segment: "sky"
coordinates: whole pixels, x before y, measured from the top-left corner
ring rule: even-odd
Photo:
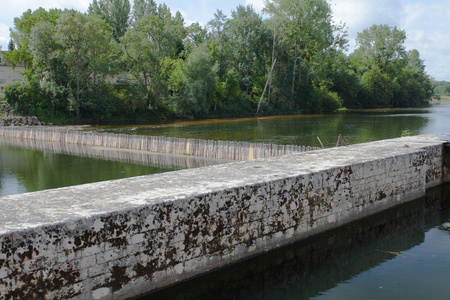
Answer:
[[[445,80],[450,82],[450,0],[328,0],[333,11],[333,17],[336,23],[342,22],[346,24],[350,43],[350,52],[354,51],[356,34],[375,24],[379,25],[386,24],[390,26],[395,26],[406,31],[408,37],[405,43],[407,50],[418,49],[425,63],[427,74],[438,80]],[[222,10],[227,17],[239,5],[251,5],[260,13],[264,5],[264,0],[156,0],[156,4],[166,3],[173,12],[180,11],[184,17],[187,25],[194,22],[198,22],[203,25],[212,19],[217,9]],[[9,41],[9,28],[13,27],[14,18],[19,17],[29,8],[35,11],[38,7],[51,8],[72,8],[82,12],[86,11],[91,0],[0,0],[0,44],[5,51]]]

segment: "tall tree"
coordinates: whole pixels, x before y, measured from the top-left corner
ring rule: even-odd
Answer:
[[[295,91],[301,84],[304,79],[305,84],[309,84],[311,69],[311,62],[316,54],[322,52],[336,44],[335,39],[336,37],[334,33],[337,28],[332,25],[332,18],[331,9],[328,3],[324,0],[273,0],[266,3],[265,12],[275,19],[278,24],[277,28],[282,36],[281,43],[286,45],[290,49],[291,69],[291,99],[295,99]]]
[[[364,30],[357,35],[356,42],[356,49],[353,54],[353,55],[358,57],[358,61],[369,67],[376,65],[382,70],[391,71],[395,71],[395,69],[404,67],[406,63],[407,53],[405,49],[406,32],[395,27],[391,27],[387,25],[374,25],[369,28]]]
[[[72,107],[76,111],[78,121],[82,114],[82,109],[90,88],[95,87],[99,81],[104,79],[108,72],[111,53],[111,30],[110,26],[98,17],[88,15],[73,11],[68,11],[63,13],[57,22],[55,41],[61,45],[59,55],[66,68],[69,81],[67,86],[70,90],[70,100],[72,100]]]
[[[232,16],[228,23],[228,29],[230,37],[231,50],[235,64],[234,65],[240,77],[242,88],[248,95],[250,90],[258,76],[265,76],[265,59],[270,51],[270,34],[264,25],[261,16],[256,13],[252,6],[244,6],[240,5],[236,9],[232,11]]]
[[[34,78],[39,84],[44,93],[49,96],[52,108],[52,114],[55,115],[55,106],[57,101],[58,95],[64,92],[65,88],[65,83],[57,82],[58,74],[55,74],[55,69],[59,70],[63,69],[59,60],[58,61],[57,53],[59,46],[55,40],[55,27],[49,22],[39,22],[32,29],[30,37],[30,43],[31,53],[33,57],[32,68],[35,74]]]
[[[8,44],[8,50],[9,52],[13,52],[15,49],[15,44],[13,40],[11,38]]]
[[[165,5],[159,5],[155,13],[150,13],[142,16],[136,21],[131,29],[127,32],[122,40],[124,53],[122,58],[126,65],[130,73],[145,92],[143,98],[145,99],[147,108],[151,109],[159,105],[168,95],[166,79],[162,77],[162,68],[166,59],[171,58],[176,58],[182,50],[182,42],[186,35],[186,31],[184,27],[184,21],[179,11],[173,16],[169,8]]]
[[[178,81],[177,82],[178,87],[174,89],[175,93],[172,98],[177,112],[178,113],[183,116],[193,116],[198,117],[207,115],[209,108],[208,98],[211,98],[216,88],[215,75],[212,66],[212,61],[206,44],[199,47],[195,48],[193,52],[187,57],[186,62],[180,61],[177,72],[172,73],[175,78],[171,78],[172,82]]]
[[[133,8],[132,13],[132,24],[136,23],[139,19],[148,15],[156,14],[157,8],[157,6],[154,0],[134,0]]]
[[[362,87],[361,91],[362,107],[401,107],[422,105],[428,101],[432,94],[432,88],[430,79],[425,73],[425,67],[417,49],[407,52],[405,46],[406,32],[395,27],[391,27],[387,25],[374,25],[358,34],[357,39],[357,48],[349,57],[352,65],[361,78]]]
[[[221,80],[225,78],[230,62],[231,55],[231,51],[229,42],[229,38],[227,35],[227,27],[228,19],[226,15],[221,10],[217,10],[214,15],[214,19],[208,22],[207,27],[209,33],[208,36],[208,43],[211,47],[213,60],[218,66],[218,75]]]
[[[96,14],[102,17],[112,28],[113,37],[118,41],[125,33],[128,27],[130,18],[131,8],[129,0],[95,0],[89,5],[88,12],[90,14]]]
[[[47,12],[44,8],[40,8],[34,11],[30,9],[24,12],[20,18],[14,18],[14,27],[10,31],[12,40],[15,46],[15,51],[8,53],[7,57],[13,64],[22,63],[25,67],[29,68],[26,74],[28,79],[31,79],[34,74],[32,68],[33,57],[31,53],[30,42],[30,37],[32,29],[37,23],[44,22],[49,22],[54,26],[62,11],[58,9],[51,9]]]

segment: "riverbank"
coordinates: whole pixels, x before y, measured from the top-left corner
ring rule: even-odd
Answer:
[[[6,101],[2,100],[0,103],[0,126],[35,126],[46,125],[46,123],[41,121],[35,116],[23,116],[19,115],[10,107]]]

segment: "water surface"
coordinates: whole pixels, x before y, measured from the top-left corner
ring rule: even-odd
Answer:
[[[426,108],[408,109],[385,109],[350,111],[325,115],[301,115],[230,119],[221,119],[194,121],[164,122],[150,124],[130,125],[115,125],[95,127],[93,130],[119,133],[168,136],[168,137],[191,138],[214,140],[243,141],[261,143],[288,144],[311,146],[320,146],[318,136],[326,147],[335,146],[340,133],[347,144],[353,144],[400,137],[404,134],[414,135],[427,133],[444,134],[450,134],[450,102],[441,102]]]
[[[216,159],[153,153],[141,151],[130,151],[123,149],[114,149],[99,147],[91,147],[67,143],[54,143],[24,139],[0,138],[0,197],[10,195],[94,182],[167,172],[182,169],[199,167],[223,163],[228,161]]]

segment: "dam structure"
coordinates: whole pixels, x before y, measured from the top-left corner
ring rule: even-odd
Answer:
[[[365,217],[423,196],[427,189],[450,181],[450,144],[436,135],[422,135],[252,160],[95,183],[4,197],[0,198],[0,299],[126,299],[141,296],[262,253]]]

